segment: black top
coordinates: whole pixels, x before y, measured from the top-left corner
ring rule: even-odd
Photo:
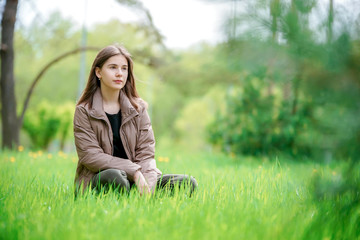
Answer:
[[[113,156],[114,156],[126,159],[128,159],[128,158],[124,149],[124,147],[120,137],[120,132],[119,134],[121,123],[121,111],[120,111],[116,114],[110,114],[106,113],[107,116],[110,122],[113,134],[113,149],[114,147]]]

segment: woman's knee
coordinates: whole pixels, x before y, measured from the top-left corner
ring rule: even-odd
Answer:
[[[166,174],[168,175],[164,175],[159,179],[158,183],[158,187],[162,188],[166,188],[168,187],[172,190],[177,185],[181,188],[182,186],[190,189],[190,195],[197,189],[198,185],[197,181],[196,180],[193,176],[176,174]]]
[[[104,186],[108,186],[112,185],[114,188],[123,189],[127,191],[127,193],[130,189],[130,184],[124,171],[116,169],[107,169],[102,171],[95,175],[95,179],[93,179],[93,185],[99,187]]]
[[[193,176],[187,176],[186,181],[186,183],[190,189],[190,197],[197,188],[198,186],[198,184],[196,180]]]
[[[198,185],[197,181],[196,180],[193,176],[190,176],[189,179],[189,184],[190,184],[193,191],[197,189]]]
[[[108,179],[120,179],[122,178],[127,179],[126,174],[124,171],[116,169],[107,169],[98,173],[98,174],[101,178]]]

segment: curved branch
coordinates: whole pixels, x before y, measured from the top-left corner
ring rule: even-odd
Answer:
[[[21,128],[23,123],[24,116],[28,106],[30,99],[30,98],[35,87],[38,82],[47,70],[53,65],[63,59],[71,55],[84,51],[99,51],[100,48],[96,47],[80,47],[65,53],[57,57],[48,63],[39,73],[35,78],[32,83],[27,93],[27,95],[24,102],[23,107],[21,114],[19,118],[19,128]]]
[[[141,1],[137,0],[117,0],[117,2],[133,9],[136,11],[137,11],[144,15],[146,22],[147,27],[150,28],[151,33],[153,33],[156,39],[157,43],[159,43],[162,47],[166,48],[166,47],[163,41],[164,38],[153,22],[153,20],[152,16],[150,12],[144,5]]]

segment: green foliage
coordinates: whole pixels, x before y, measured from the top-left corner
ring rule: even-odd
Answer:
[[[181,111],[178,117],[175,122],[174,127],[177,134],[176,139],[177,144],[186,148],[194,150],[204,149],[208,149],[208,145],[205,141],[207,134],[207,126],[212,122],[213,122],[217,112],[222,111],[225,107],[224,98],[225,100],[225,92],[223,87],[217,86],[212,87],[207,94],[201,97],[189,101]]]
[[[217,96],[221,97],[225,93],[223,90],[228,83],[234,82],[235,77],[231,72],[227,71],[227,62],[217,56],[222,49],[204,43],[180,52],[171,52],[164,61],[167,63],[154,71],[159,79],[154,87],[153,117],[152,120],[156,136],[160,143],[170,143],[175,141],[178,144],[186,143],[187,147],[193,148],[196,146],[203,147],[207,144],[203,132],[208,120],[216,113],[216,107],[222,103]],[[200,111],[193,112],[194,108],[200,109]],[[199,113],[204,113],[205,118]],[[190,128],[197,131],[189,131]],[[220,101],[215,103],[215,99]],[[212,97],[209,96],[211,91]]]
[[[74,108],[74,104],[70,103],[66,103],[62,105],[57,106],[46,101],[43,101],[38,105],[36,109],[29,110],[25,116],[23,128],[30,138],[32,143],[33,148],[38,149],[47,149],[52,140],[59,134],[62,144],[62,146],[72,128],[72,123]]]
[[[220,46],[224,50],[217,56],[228,63],[228,71],[234,75],[246,72],[261,80],[261,86],[255,91],[250,90],[248,83],[241,81],[233,82],[233,95],[229,94],[227,101],[227,110],[209,129],[211,142],[219,146],[225,151],[229,152],[255,154],[262,153],[271,153],[278,150],[296,155],[303,154],[316,154],[319,160],[331,161],[336,156],[358,160],[360,145],[360,125],[358,120],[360,88],[359,81],[359,54],[359,41],[353,38],[354,22],[344,16],[350,16],[337,6],[333,13],[327,3],[311,0],[302,1],[258,0],[244,4],[245,11],[240,10],[229,18],[234,18],[236,24],[229,34],[227,42]],[[328,12],[320,16],[317,11],[325,6]],[[279,96],[271,94],[271,88],[283,93]]]
[[[360,91],[359,85],[360,67],[359,41],[353,39],[353,26],[348,13],[335,5],[332,22],[328,17],[328,3],[311,0],[255,0],[241,3],[233,2],[234,13],[227,16],[230,23],[223,27],[229,30],[228,39],[217,45],[202,43],[180,51],[165,50],[151,21],[145,16],[146,24],[124,23],[116,19],[106,23],[96,24],[88,28],[88,45],[101,47],[116,42],[123,44],[130,50],[135,61],[135,75],[139,81],[137,86],[142,98],[149,102],[149,108],[157,142],[171,146],[173,142],[177,144],[202,147],[207,146],[204,127],[217,115],[232,124],[235,130],[244,128],[243,118],[247,121],[245,127],[248,132],[240,134],[234,139],[224,135],[220,128],[231,129],[223,124],[215,124],[210,131],[215,143],[228,151],[233,151],[230,146],[234,142],[240,141],[247,146],[247,151],[259,153],[272,152],[282,149],[292,154],[309,153],[321,148],[319,161],[325,156],[343,155],[356,160],[360,150],[360,124],[357,120]],[[67,19],[57,12],[42,21],[34,21],[26,27],[20,26],[15,35],[16,56],[15,73],[17,81],[16,91],[20,104],[33,78],[49,60],[62,53],[79,46],[81,35],[81,29],[77,29],[71,19]],[[37,109],[37,105],[45,99],[51,103],[67,100],[73,101],[77,98],[78,90],[79,56],[75,55],[56,64],[47,71],[35,89],[28,110]],[[253,94],[248,84],[241,81],[244,71],[261,81]],[[208,96],[209,92],[216,88],[226,89],[230,86],[234,88],[225,99],[226,90],[218,90],[219,98]],[[88,72],[96,52],[86,52]],[[119,1],[123,3],[130,3],[143,7],[140,1]],[[228,107],[227,112],[220,110],[224,104]],[[67,139],[59,133],[55,138]],[[246,99],[246,105],[238,105]],[[72,135],[68,132],[62,135]],[[292,114],[294,108],[296,113]]]
[[[352,163],[344,167],[341,174],[339,174],[334,171],[330,174],[325,174],[322,172],[316,172],[312,178],[312,189],[314,202],[318,211],[317,215],[309,226],[304,235],[304,239],[322,239],[328,236],[332,239],[353,239],[352,232],[360,232],[360,216],[357,214],[352,214],[360,211],[360,180],[356,166],[353,161]],[[323,224],[326,220],[327,225],[324,229]],[[332,211],[328,211],[330,207]],[[321,228],[321,232],[317,230]],[[347,226],[353,226],[350,228]]]
[[[77,28],[73,21],[64,17],[58,12],[54,12],[42,21],[34,21],[26,28],[22,27],[18,29],[15,35],[15,45],[16,49],[15,54],[15,73],[17,81],[16,92],[18,102],[22,102],[30,85],[35,77],[49,61],[62,54],[80,46],[81,33],[81,29]],[[89,28],[87,34],[87,45],[101,48],[107,45],[116,43],[123,44],[131,53],[135,62],[135,74],[142,77],[140,80],[145,81],[153,74],[148,72],[151,67],[159,64],[159,58],[163,55],[164,49],[153,34],[146,26],[142,26],[134,23],[124,23],[115,19],[106,23],[96,24]],[[57,102],[60,100],[66,100],[73,101],[78,98],[79,86],[80,55],[73,55],[55,64],[44,74],[34,90],[29,106],[35,108],[44,98],[51,102]],[[95,57],[96,51],[86,52],[86,75],[89,73],[91,65]],[[137,68],[140,62],[142,65],[138,71]]]
[[[278,152],[289,153],[295,155],[302,153],[309,153],[310,149],[309,142],[300,141],[300,135],[306,134],[306,129],[312,118],[312,110],[309,103],[302,99],[295,111],[292,109],[291,102],[282,96],[280,89],[273,89],[274,93],[272,94],[268,92],[267,85],[265,80],[251,76],[244,77],[242,88],[234,88],[229,90],[226,100],[226,112],[218,114],[215,120],[209,127],[209,138],[211,143],[218,145],[225,151],[237,154],[270,154]]]
[[[154,99],[152,103],[152,114],[151,118],[154,129],[154,133],[157,140],[158,140],[164,137],[170,140],[175,137],[174,127],[173,126],[176,119],[178,117],[179,111],[184,105],[184,99],[177,89],[171,85],[167,84],[163,82],[159,82],[155,87],[154,92]],[[169,100],[169,96],[171,96],[171,100]]]

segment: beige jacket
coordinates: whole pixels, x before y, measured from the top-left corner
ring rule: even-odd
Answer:
[[[146,104],[143,100],[139,99],[139,104],[140,108],[139,112],[132,106],[128,98],[124,92],[120,90],[120,103],[122,118],[122,123],[120,129],[120,136],[126,153],[129,159],[124,159],[112,156],[113,152],[113,136],[110,123],[103,109],[101,92],[99,87],[93,97],[92,109],[89,109],[89,104],[81,104],[76,107],[74,118],[74,135],[76,148],[79,160],[76,171],[75,180],[76,191],[82,183],[84,190],[88,186],[92,177],[100,171],[111,168],[125,171],[129,180],[133,181],[134,175],[137,170],[141,171],[148,183],[150,188],[153,190],[156,184],[157,179],[162,173],[157,169],[154,157],[155,151],[155,140],[149,116],[146,109]]]

